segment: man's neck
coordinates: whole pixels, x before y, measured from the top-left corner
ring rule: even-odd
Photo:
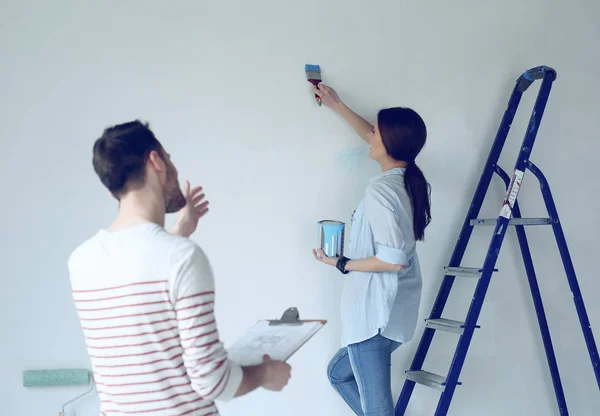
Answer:
[[[164,228],[165,218],[165,207],[162,197],[146,190],[142,190],[129,192],[128,194],[121,198],[119,206],[119,211],[115,220],[108,229],[108,231],[118,231],[144,223],[155,223]]]

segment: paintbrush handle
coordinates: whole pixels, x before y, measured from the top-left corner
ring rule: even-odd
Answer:
[[[319,79],[309,79],[308,81],[316,87],[318,86],[318,84],[322,81]],[[320,106],[322,105],[322,101],[320,97],[316,94],[315,95],[315,99],[318,105]]]

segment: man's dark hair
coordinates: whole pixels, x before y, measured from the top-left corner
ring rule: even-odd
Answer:
[[[131,122],[113,126],[105,129],[102,136],[96,140],[93,149],[93,167],[101,181],[118,200],[125,193],[142,185],[145,178],[145,165],[152,151],[156,151],[162,156],[162,147],[147,124],[136,120]]]

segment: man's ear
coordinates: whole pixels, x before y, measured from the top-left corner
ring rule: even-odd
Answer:
[[[159,153],[154,150],[150,152],[148,160],[149,165],[154,169],[159,172],[163,172],[166,171],[166,165],[163,159]]]

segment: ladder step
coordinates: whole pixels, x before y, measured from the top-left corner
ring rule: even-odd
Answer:
[[[424,370],[406,370],[407,379],[408,379],[414,382],[443,392],[445,388],[446,384],[446,377],[441,376]],[[457,382],[457,385],[461,385],[461,382]]]
[[[462,277],[476,278],[480,278],[483,272],[483,268],[463,267],[450,267],[446,266],[444,269],[447,276]],[[497,272],[498,270],[494,268],[494,272]]]
[[[539,225],[550,225],[552,222],[550,218],[513,218],[509,220],[509,225],[514,226],[518,225],[522,226]],[[474,219],[470,221],[470,226],[495,226],[497,222],[497,218],[493,219]]]
[[[433,329],[449,332],[461,334],[464,332],[464,322],[442,318],[437,319],[426,319],[426,326]]]

